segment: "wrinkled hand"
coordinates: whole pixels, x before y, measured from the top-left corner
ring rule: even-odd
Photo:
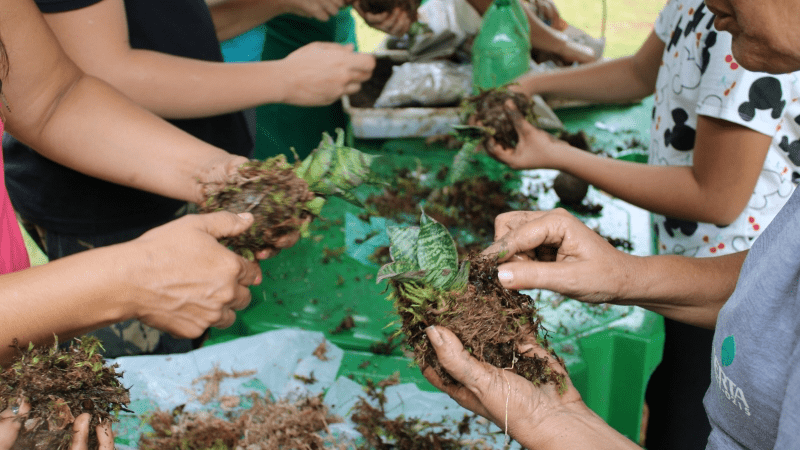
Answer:
[[[30,408],[28,402],[23,402],[17,411],[14,411],[10,408],[0,412],[0,450],[10,450],[16,440],[19,431],[21,427],[21,422],[15,419],[23,416],[29,412]],[[75,421],[73,427],[74,433],[70,450],[88,450],[88,444],[89,426],[91,417],[87,412],[78,416]],[[105,423],[97,426],[96,431],[98,437],[99,445],[98,450],[114,450],[114,437],[109,421]]]
[[[304,17],[313,18],[325,23],[333,16],[337,14],[346,4],[346,0],[283,0],[284,4],[284,12]]]
[[[353,5],[353,7],[368,25],[379,30],[398,37],[402,36],[408,32],[411,26],[416,20],[416,14],[411,14],[407,11],[397,6],[391,11],[375,14],[367,12],[360,8],[358,0]]]
[[[631,274],[634,257],[616,249],[601,236],[564,209],[556,209],[551,211],[510,212],[499,215],[495,221],[495,243],[483,251],[483,255],[496,255],[499,262],[505,262],[498,266],[498,276],[502,285],[509,289],[544,289],[551,290],[581,301],[592,303],[605,303],[621,296]]]
[[[521,114],[512,101],[508,100],[505,105],[509,118],[513,123],[519,137],[516,148],[506,148],[497,143],[494,139],[490,138],[485,146],[488,154],[499,161],[514,169],[532,169],[549,167],[553,160],[556,152],[556,145],[561,142],[549,133],[534,126]]]
[[[232,252],[218,242],[220,238],[237,235],[248,229],[253,224],[253,216],[247,212],[239,215],[223,212],[186,216],[149,231],[140,237],[124,245],[127,250],[125,259],[131,262],[127,276],[134,301],[130,314],[144,323],[182,338],[194,338],[199,336],[210,326],[224,328],[234,323],[236,311],[243,309],[249,304],[251,297],[249,285],[260,284],[262,277],[259,265]]]
[[[362,83],[370,78],[376,62],[372,55],[354,52],[352,44],[343,45],[325,42],[313,42],[289,54],[283,61],[291,81],[286,91],[285,103],[301,106],[318,106],[330,104],[345,95],[353,94],[359,91]]]
[[[518,349],[522,354],[548,358],[550,367],[554,370],[566,376],[567,389],[562,396],[555,385],[547,384],[538,387],[510,370],[504,370],[479,361],[472,357],[455,335],[449,330],[443,327],[429,327],[426,332],[441,364],[461,385],[445,386],[432,368],[423,368],[423,375],[436,387],[449,395],[462,406],[489,419],[515,439],[524,444],[535,442],[538,427],[546,427],[558,415],[573,408],[579,411],[586,408],[579,394],[570,381],[564,368],[536,343],[534,338],[523,348]]]

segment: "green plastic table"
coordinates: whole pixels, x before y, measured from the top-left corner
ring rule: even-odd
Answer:
[[[374,343],[383,343],[396,327],[391,324],[396,318],[391,302],[386,299],[386,283],[376,284],[375,277],[378,267],[361,258],[354,257],[353,230],[364,225],[353,221],[363,210],[337,199],[331,199],[310,228],[311,236],[261,264],[265,276],[262,285],[252,288],[253,300],[250,306],[238,314],[236,323],[227,330],[213,330],[207,345],[274,329],[296,327],[325,333],[328,340],[346,351],[340,373],[358,381],[366,378],[381,379],[399,371],[401,382],[414,382],[423,390],[436,390],[421,375],[400,347],[387,354],[374,354],[370,350]],[[590,306],[571,300],[549,303],[549,293],[543,293],[540,305],[551,340],[566,361],[572,379],[588,406],[620,432],[638,443],[647,381],[660,360],[663,347],[663,322],[660,316],[638,308]],[[600,147],[619,157],[639,161],[646,157],[642,150],[648,141],[651,98],[639,104],[623,106],[599,106],[558,110],[558,114],[569,131],[583,130],[590,136],[595,147]],[[355,146],[365,152],[386,155],[380,169],[388,175],[397,167],[415,167],[420,163],[435,171],[443,165],[450,165],[455,152],[436,145],[426,145],[423,138],[386,140],[355,140]],[[595,193],[603,198],[604,209],[600,216],[586,219],[593,224],[606,219],[621,228],[622,237],[634,241],[634,253],[652,254],[649,214],[615,199]],[[496,174],[509,169],[485,157],[481,167],[488,173]],[[352,328],[342,330],[340,325],[345,318],[352,318]],[[637,148],[636,141],[646,143]]]

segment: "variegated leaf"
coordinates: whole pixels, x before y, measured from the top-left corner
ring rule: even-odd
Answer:
[[[418,266],[406,262],[399,261],[387,264],[386,264],[380,268],[377,274],[377,283],[385,279],[393,279],[401,281],[408,280],[420,280],[425,274],[424,272],[419,270]]]
[[[463,292],[466,288],[469,281],[470,261],[462,261],[458,271],[449,289],[451,291],[459,292]]]
[[[417,259],[417,242],[419,238],[420,227],[408,227],[402,228],[392,226],[387,228],[387,233],[390,239],[390,255],[393,261],[402,261],[415,264],[418,270],[420,268]]]
[[[457,275],[458,267],[458,255],[456,246],[446,227],[428,216],[423,212],[420,221],[420,230],[417,245],[417,261],[421,270],[426,271],[426,284],[437,289],[447,290]]]

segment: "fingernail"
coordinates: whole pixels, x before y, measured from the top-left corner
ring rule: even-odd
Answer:
[[[500,280],[501,284],[510,284],[513,280],[513,273],[508,270],[502,269],[498,271],[498,279]]]
[[[242,212],[244,213],[239,213],[237,214],[240,218],[245,219],[249,219],[253,217],[251,213],[247,212]]]
[[[425,330],[429,338],[434,346],[440,346],[444,343],[441,335],[438,331],[434,326],[428,326]]]

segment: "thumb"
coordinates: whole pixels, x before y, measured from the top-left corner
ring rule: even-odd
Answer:
[[[83,413],[77,417],[73,425],[73,431],[72,442],[69,450],[87,450],[88,446],[89,424],[91,417],[88,413]]]
[[[502,264],[498,266],[498,279],[504,288],[513,290],[528,289],[544,289],[566,294],[565,288],[569,281],[575,279],[575,263],[527,261],[516,261]]]
[[[198,215],[201,220],[199,228],[217,239],[226,237],[239,235],[250,227],[254,223],[254,218],[252,214],[247,212],[236,214],[226,211],[220,211],[211,213]]]
[[[425,330],[443,368],[455,379],[461,383],[479,398],[487,391],[488,383],[492,378],[488,368],[470,355],[464,348],[459,339],[448,328],[431,326]]]
[[[519,111],[512,99],[508,99],[505,103],[505,110],[507,115],[511,120],[516,130],[521,137],[523,134],[527,120],[523,114]]]

